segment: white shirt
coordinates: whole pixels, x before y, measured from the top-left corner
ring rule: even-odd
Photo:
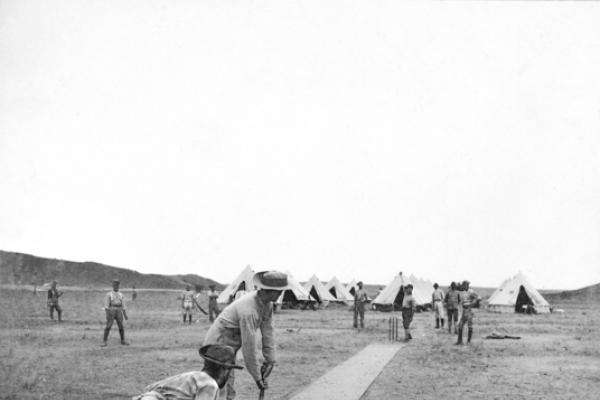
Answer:
[[[105,309],[109,309],[112,306],[120,306],[124,311],[125,307],[124,297],[121,291],[117,292],[113,291],[109,292],[105,298]]]

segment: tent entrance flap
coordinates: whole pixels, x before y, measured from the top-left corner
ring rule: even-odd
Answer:
[[[394,310],[398,310],[402,308],[403,299],[404,295],[403,290],[403,286],[401,286],[397,293],[396,297],[394,299],[392,306]]]
[[[295,295],[292,290],[286,290],[284,293],[284,295],[282,301],[284,302],[297,303],[298,301],[297,297]]]
[[[527,305],[532,306],[533,306],[533,302],[527,293],[523,285],[519,286],[519,290],[516,301],[515,308],[515,312],[524,312],[523,306]]]
[[[329,290],[329,291],[332,295],[333,297],[337,298],[335,287],[331,287]]]
[[[317,293],[313,285],[309,293],[317,302],[321,303],[321,299]]]

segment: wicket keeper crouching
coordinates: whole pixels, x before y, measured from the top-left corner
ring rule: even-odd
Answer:
[[[214,400],[218,399],[219,393],[219,389],[224,387],[230,375],[232,369],[242,369],[242,367],[235,364],[235,352],[231,347],[218,345],[208,345],[199,349],[199,354],[204,360],[204,368],[200,371],[192,371],[173,376],[154,383],[145,388],[145,393],[135,397],[131,400]]]
[[[254,284],[258,290],[247,294],[227,306],[218,316],[208,331],[204,340],[204,345],[215,344],[226,345],[232,347],[235,353],[241,348],[246,368],[262,392],[266,387],[266,377],[275,363],[275,351],[272,322],[273,304],[279,297],[282,291],[289,288],[286,274],[275,271],[264,271],[254,275]],[[234,400],[236,393],[234,387],[234,374],[232,373],[225,387],[221,392],[220,399]],[[263,366],[259,367],[256,344],[259,329],[262,336],[262,351],[264,359]]]

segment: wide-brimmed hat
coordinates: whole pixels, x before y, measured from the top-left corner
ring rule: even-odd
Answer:
[[[235,352],[233,348],[229,346],[216,344],[206,345],[199,349],[199,355],[204,359],[218,365],[228,368],[243,369],[243,367],[236,364],[236,359]]]
[[[288,278],[286,274],[278,271],[263,271],[255,274],[253,280],[255,285],[258,289],[277,290],[283,291],[291,288],[288,283]]]

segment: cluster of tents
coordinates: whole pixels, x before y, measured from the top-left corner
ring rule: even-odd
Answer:
[[[505,313],[510,312],[529,312],[535,310],[536,313],[547,313],[551,311],[549,304],[523,273],[520,272],[514,276],[505,280],[494,292],[487,301],[487,309],[493,312]],[[400,272],[392,281],[372,302],[373,308],[377,310],[388,311],[401,308],[404,288],[409,283],[413,285],[413,295],[418,308],[426,309],[431,307],[433,285],[430,281],[418,278],[412,275],[406,277]]]
[[[296,280],[293,275],[288,272],[288,281],[290,288],[282,293],[276,303],[279,307],[286,306],[295,307],[300,304],[317,304],[323,307],[331,303],[352,304],[354,300],[354,293],[356,289],[356,282],[352,281],[344,286],[335,276],[324,285],[315,274],[303,284]],[[503,282],[487,301],[487,306],[490,311],[497,312],[525,312],[532,309],[537,313],[545,313],[551,311],[549,304],[530,282],[524,274],[520,272]],[[431,281],[419,278],[413,275],[407,276],[400,272],[392,280],[371,302],[373,310],[388,311],[401,309],[405,286],[409,284],[413,285],[413,296],[419,309],[427,309],[431,307],[431,296],[433,289],[433,285]],[[247,266],[234,281],[229,284],[220,294],[217,301],[223,304],[231,302],[239,292],[246,292],[255,290],[253,279],[255,272],[251,266]]]
[[[431,307],[431,296],[433,289],[433,283],[427,280],[421,279],[411,275],[407,277],[401,271],[378,295],[372,302],[374,310],[388,311],[401,309],[404,292],[404,288],[409,284],[413,284],[413,290],[412,294],[418,309],[426,309]]]
[[[276,304],[281,306],[285,304],[295,306],[299,304],[314,303],[319,304],[324,306],[330,303],[336,303],[351,304],[354,300],[355,281],[345,286],[335,276],[328,282],[324,285],[314,274],[304,285],[297,281],[291,273],[287,272],[290,289],[283,291]],[[226,287],[219,295],[217,302],[224,304],[231,302],[239,292],[246,292],[255,290],[253,279],[255,272],[250,264],[241,272],[239,276]]]

